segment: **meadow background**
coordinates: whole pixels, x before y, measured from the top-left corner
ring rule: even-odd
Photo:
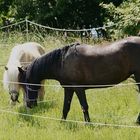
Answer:
[[[136,140],[140,139],[140,130],[137,126],[135,122],[139,111],[140,111],[137,97],[138,94],[136,85],[120,86],[103,89],[91,89],[86,91],[87,99],[89,106],[89,110],[91,121],[94,123],[112,124],[112,126],[90,125],[85,125],[84,123],[66,122],[61,123],[59,119],[61,118],[63,105],[63,89],[59,86],[51,86],[60,84],[56,81],[52,80],[46,80],[45,87],[45,100],[46,102],[38,104],[38,106],[28,111],[26,109],[23,105],[22,98],[22,93],[20,96],[20,103],[13,107],[9,106],[9,95],[3,88],[2,77],[3,79],[4,65],[7,63],[11,49],[15,45],[19,43],[23,43],[27,41],[27,36],[19,32],[12,32],[9,34],[1,32],[0,43],[0,100],[0,140],[51,140],[70,140],[74,139],[79,140],[105,140],[115,140]],[[65,40],[63,37],[59,37],[47,35],[44,37],[38,35],[32,34],[28,34],[28,41],[35,41],[41,44],[45,49],[47,53],[55,48],[62,47],[67,44],[74,42],[81,41],[79,38],[73,38],[69,40]],[[71,109],[68,115],[68,120],[79,121],[84,121],[83,114],[78,100],[75,94],[71,105]],[[44,118],[35,117],[31,116],[24,116],[20,114],[13,114],[4,111],[14,112],[28,114],[39,116],[43,116]],[[136,127],[132,128],[126,127],[114,127],[115,123],[117,125],[136,126]],[[135,82],[130,77],[128,80],[123,82],[124,83]],[[48,119],[44,117],[57,118],[55,120]],[[94,41],[89,41],[88,44],[94,44]],[[100,46],[101,40],[98,45]]]

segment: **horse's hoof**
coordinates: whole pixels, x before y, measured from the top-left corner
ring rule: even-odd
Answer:
[[[88,127],[93,125],[90,123],[92,122],[85,122],[84,125]]]
[[[136,124],[140,125],[140,121],[136,120]]]
[[[61,118],[60,123],[62,123],[66,122],[66,119]]]
[[[140,125],[140,120],[137,119],[136,122],[136,124]]]
[[[136,123],[140,125],[140,114],[139,114],[137,119],[136,122]]]

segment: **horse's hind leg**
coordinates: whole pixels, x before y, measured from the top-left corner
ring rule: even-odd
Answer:
[[[140,72],[138,72],[134,74],[135,78],[135,80],[137,84],[139,90],[139,94],[138,97],[140,102]],[[140,112],[136,121],[139,125],[140,123]]]
[[[75,90],[76,93],[82,108],[84,114],[84,118],[86,122],[90,122],[90,119],[88,111],[88,105],[85,93],[85,90],[81,88],[77,88],[76,92]]]
[[[64,99],[63,112],[62,119],[66,119],[67,117],[68,112],[69,112],[72,99],[74,92],[75,91],[71,88],[64,88]]]

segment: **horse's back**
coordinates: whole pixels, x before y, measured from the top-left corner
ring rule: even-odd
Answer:
[[[39,44],[35,42],[29,42],[22,44],[18,46],[20,50],[24,52],[25,54],[28,53],[26,54],[31,54],[31,55],[36,57],[37,55],[40,56],[45,53],[45,51],[43,47]]]
[[[103,47],[97,46],[93,46],[85,44],[80,44],[75,47],[71,47],[68,51],[66,55],[73,55],[78,54],[79,56],[81,55],[83,57],[107,57],[111,56],[114,57],[118,55],[118,54],[123,55],[125,54],[125,56],[129,54],[130,55],[135,57],[135,56],[137,53],[140,57],[139,53],[140,55],[140,37],[137,37],[133,36],[135,37],[131,36],[133,37],[128,37],[124,39],[117,41],[108,45],[102,46]]]
[[[34,42],[27,42],[29,43],[25,43],[21,45],[21,48],[23,52],[21,58],[20,56],[20,60],[21,62],[28,61],[30,62],[44,54],[45,52],[44,48],[39,44]]]
[[[136,64],[136,60],[139,61],[140,60],[136,58],[135,53],[140,54],[140,38],[138,37],[133,37],[124,39],[121,40],[104,47],[99,47],[82,44],[75,47],[71,47],[66,53],[63,65],[63,72],[66,76],[65,77],[71,81],[73,80],[82,82],[86,84],[115,84],[120,82],[128,78],[133,70],[132,65],[138,65],[139,63]],[[140,58],[139,54],[138,58]]]
[[[129,42],[139,43],[140,45],[140,37],[136,36],[131,36],[124,39],[127,40]]]
[[[26,43],[25,43],[14,46],[11,52],[9,60],[7,65],[11,65],[11,63],[16,64],[14,63],[20,62],[22,63],[21,64],[21,65],[25,65],[26,64],[21,62],[23,62],[30,62],[34,60],[35,58],[39,57],[45,53],[45,51],[43,47],[39,44],[35,42],[28,42]]]
[[[34,42],[28,42],[23,44],[22,43],[22,48],[23,46],[25,50],[26,49],[28,51],[33,50],[31,51],[35,50],[38,51],[41,55],[45,53],[45,51],[43,47],[38,43]]]

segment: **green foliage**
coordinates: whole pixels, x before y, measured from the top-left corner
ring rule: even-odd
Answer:
[[[53,27],[66,28],[82,28],[87,27],[85,28],[94,27],[98,27],[103,25],[104,18],[105,16],[104,11],[100,5],[99,5],[101,2],[108,3],[112,1],[116,6],[120,4],[123,0],[99,0],[95,1],[87,0],[8,0],[10,1],[4,0],[0,0],[0,5],[1,13],[7,18],[12,17],[17,20],[25,19],[26,16],[29,20],[32,20],[44,25],[48,25]]]
[[[16,9],[16,11],[15,15],[14,15],[17,20],[24,19],[26,18],[24,17],[27,17],[31,19],[32,20],[34,16],[35,18],[36,13],[35,8],[35,4],[34,0],[13,0],[13,5]]]
[[[106,17],[106,22],[104,23],[108,24],[112,23],[115,24],[116,29],[111,30],[112,36],[113,38],[118,39],[116,38],[121,38],[125,36],[133,35],[137,35],[139,33],[140,25],[140,0],[126,0],[128,1],[124,1],[120,6],[116,7],[112,4],[113,3],[106,5],[108,4],[102,4],[102,5],[106,10],[108,17]]]
[[[87,28],[103,26],[104,24],[108,25],[113,24],[116,26],[109,28],[111,29],[107,30],[108,35],[115,39],[116,39],[131,35],[137,35],[139,32],[140,24],[140,0],[98,0],[94,1],[88,0],[8,0],[10,1],[4,0],[0,0],[0,24],[4,23],[4,20],[8,18],[8,19],[12,18],[17,21],[23,19],[26,17],[30,20],[31,20],[44,25],[48,25],[52,27],[63,28],[72,28],[76,29],[83,28]]]
[[[0,13],[3,13],[4,14],[8,12],[9,11],[9,7],[12,5],[12,1],[14,0],[0,0]]]
[[[13,8],[12,6],[13,0],[0,0],[0,25],[2,25],[5,21],[7,19],[12,18],[15,14],[14,6]]]

